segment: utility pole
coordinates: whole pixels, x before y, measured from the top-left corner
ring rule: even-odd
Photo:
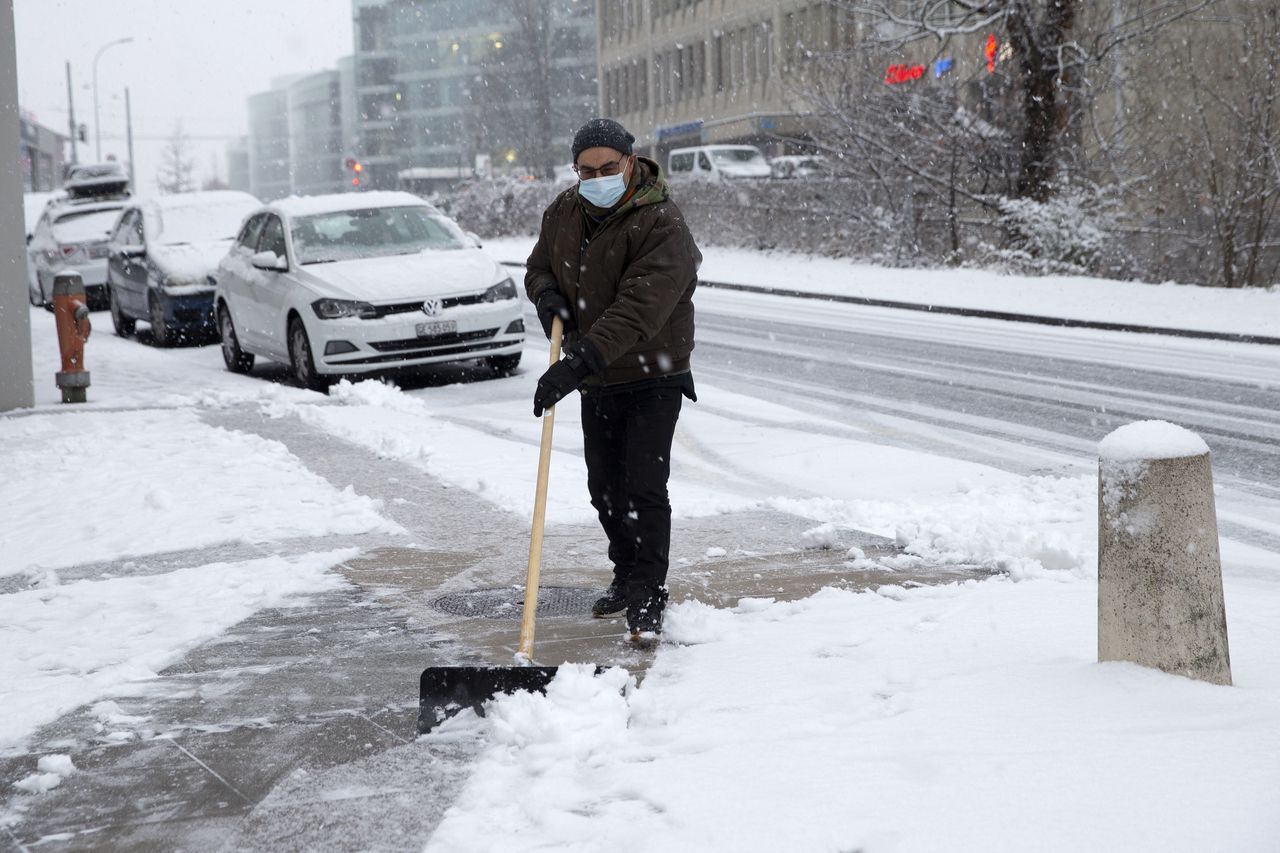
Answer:
[[[77,141],[78,131],[75,119],[73,93],[71,68],[69,60],[66,63],[66,74],[69,120],[69,136],[71,147],[71,152],[70,163],[74,164],[78,162],[77,148]]]
[[[22,166],[20,162],[20,131],[13,0],[0,0],[0,412],[34,406],[31,337],[31,312],[27,302],[27,259],[24,239],[22,192]]]
[[[131,111],[130,92],[129,87],[125,87],[126,124],[127,142],[127,152],[129,163],[129,168],[130,188],[133,193],[137,193],[136,175],[135,171]]]

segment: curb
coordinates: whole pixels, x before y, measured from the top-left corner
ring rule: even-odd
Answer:
[[[1276,337],[1085,320],[1019,313],[905,302],[867,297],[815,293],[790,289],[704,280],[700,278],[698,286],[743,292],[818,300],[847,304],[915,311],[928,313],[1026,323],[1067,328],[1077,328],[1170,336],[1241,343],[1280,346],[1280,337]],[[524,268],[525,264],[503,261],[504,266]]]

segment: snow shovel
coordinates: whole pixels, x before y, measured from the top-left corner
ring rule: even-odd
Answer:
[[[533,647],[552,439],[555,409],[551,406],[544,414],[522,619],[517,657],[524,665],[504,666],[462,666],[428,667],[421,674],[418,732],[424,734],[456,712],[471,708],[483,714],[483,703],[498,694],[524,690],[541,692],[554,677],[558,668],[532,665]],[[553,321],[550,343],[550,364],[554,365],[560,358],[563,328],[561,319],[557,316]]]

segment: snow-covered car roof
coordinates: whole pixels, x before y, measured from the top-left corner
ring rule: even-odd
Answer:
[[[369,191],[363,192],[291,197],[273,202],[266,208],[284,214],[289,218],[353,210],[391,207],[410,206],[435,208],[422,198],[411,193],[399,191]]]
[[[81,199],[69,198],[54,199],[50,201],[46,209],[53,220],[61,216],[73,212],[88,212],[98,210],[120,210],[127,206],[133,201],[129,198],[111,198],[107,199],[90,197]]]
[[[713,151],[736,150],[749,150],[762,153],[756,146],[743,144],[708,144],[675,149],[669,152],[673,154],[691,151]]]
[[[255,196],[245,192],[230,190],[214,190],[156,196],[140,201],[140,204],[153,204],[162,211],[182,208],[224,205],[238,205],[250,204],[258,206],[261,204]]]
[[[253,195],[241,191],[217,190],[163,195],[134,200],[128,205],[128,209],[142,209],[147,217],[146,227],[149,241],[168,236],[163,242],[197,242],[225,239],[233,239],[245,219],[262,208],[261,202]]]

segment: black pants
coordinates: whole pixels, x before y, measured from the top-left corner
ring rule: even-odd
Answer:
[[[695,400],[690,374],[615,386],[587,388],[582,395],[582,423],[590,499],[609,541],[609,559],[614,563],[615,580],[625,585],[630,599],[665,585],[669,564],[671,510],[667,488],[673,437],[684,394]]]

